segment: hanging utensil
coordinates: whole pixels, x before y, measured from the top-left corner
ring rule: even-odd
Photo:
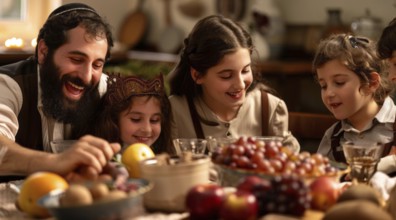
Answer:
[[[216,4],[217,12],[223,15],[224,16],[236,21],[238,21],[242,19],[244,17],[246,8],[246,1],[244,0],[216,0]]]
[[[171,0],[164,0],[165,4],[165,14],[166,26],[165,28],[160,35],[160,37],[158,43],[158,49],[160,52],[171,53],[175,53],[181,48],[184,36],[183,30],[177,26],[173,24],[171,16],[170,1]]]
[[[131,49],[143,39],[143,37],[146,33],[148,25],[148,18],[142,8],[143,8],[143,0],[138,0],[137,10],[129,14],[124,20],[122,24],[120,29],[118,39],[119,37],[119,42],[123,44],[128,48],[126,49]]]
[[[204,3],[203,3],[199,0],[191,0],[187,2],[181,2],[183,3],[179,4],[178,8],[181,13],[186,16],[194,19],[199,18],[205,13],[206,9],[206,7]]]

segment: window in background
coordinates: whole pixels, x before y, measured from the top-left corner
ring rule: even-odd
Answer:
[[[30,52],[34,50],[34,46],[30,43],[36,38],[41,27],[52,10],[58,7],[62,4],[62,0],[0,0],[0,53],[4,51],[4,50],[9,48],[4,48],[6,41],[14,38],[23,40],[23,46],[17,48],[21,50]],[[9,11],[15,11],[19,11],[19,17],[18,12],[12,13]]]
[[[26,16],[26,0],[1,0],[0,3],[0,19],[3,20],[24,20]]]

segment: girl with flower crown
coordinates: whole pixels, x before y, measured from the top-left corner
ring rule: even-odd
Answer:
[[[171,146],[170,137],[170,106],[164,86],[164,83],[162,74],[150,80],[137,76],[121,76],[114,74],[109,74],[107,92],[103,98],[102,107],[99,112],[93,127],[93,134],[112,142],[117,142],[121,144],[125,147],[138,142],[146,144],[151,147],[155,154],[167,152],[172,154],[172,149],[167,148]]]

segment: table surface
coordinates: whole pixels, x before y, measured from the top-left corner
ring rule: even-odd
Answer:
[[[18,219],[34,220],[38,220],[27,215],[27,214],[20,211],[16,208],[15,203],[18,195],[15,190],[14,191],[9,183],[0,183],[0,220],[7,219]],[[132,218],[135,220],[184,220],[188,219],[188,213],[174,213],[170,214],[160,213],[146,213],[141,216]],[[313,211],[307,211],[302,218],[296,218],[294,217],[275,214],[270,214],[262,217],[261,220],[317,220],[322,219],[324,213]],[[54,220],[56,219],[51,217],[44,220]],[[10,182],[11,183],[20,183],[20,181]]]

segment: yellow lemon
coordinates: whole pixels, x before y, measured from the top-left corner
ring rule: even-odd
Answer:
[[[155,155],[151,148],[147,145],[143,143],[136,143],[127,147],[122,154],[121,159],[122,164],[125,166],[128,171],[130,177],[133,178],[139,178],[141,177],[139,164],[142,160],[150,158],[155,157]]]
[[[51,191],[57,189],[66,189],[69,185],[66,180],[62,177],[54,173],[48,172],[36,172],[36,173],[29,175],[22,184],[20,192],[17,199],[17,205],[20,210],[29,214],[35,217],[46,217],[50,216],[47,210],[37,204],[38,199],[47,194]]]

